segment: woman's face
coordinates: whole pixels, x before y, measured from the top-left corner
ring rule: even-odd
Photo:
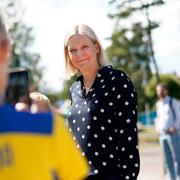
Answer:
[[[67,47],[68,55],[71,62],[73,66],[79,70],[80,72],[90,69],[99,67],[97,59],[97,55],[99,52],[99,48],[97,44],[98,43],[93,43],[91,39],[89,39],[86,35],[76,34],[75,34],[68,40]]]

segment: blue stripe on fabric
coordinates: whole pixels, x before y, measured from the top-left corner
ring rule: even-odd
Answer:
[[[32,114],[24,112],[17,112],[10,106],[2,106],[4,107],[0,107],[0,134],[3,133],[20,133],[47,134],[47,135],[52,133],[53,125],[53,118],[51,113],[37,114]]]

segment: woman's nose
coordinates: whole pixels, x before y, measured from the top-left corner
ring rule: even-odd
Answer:
[[[78,58],[79,57],[82,57],[84,53],[83,52],[82,50],[78,50],[76,54]]]

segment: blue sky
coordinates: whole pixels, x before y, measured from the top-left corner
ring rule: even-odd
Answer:
[[[102,42],[104,48],[108,46],[109,42],[104,39],[110,36],[113,28],[114,22],[107,17],[107,14],[111,12],[112,8],[108,4],[108,0],[38,0],[22,0],[23,7],[26,9],[24,19],[25,22],[34,27],[35,42],[33,47],[34,51],[39,52],[42,58],[41,64],[47,68],[44,75],[44,80],[47,81],[47,88],[55,90],[61,89],[61,83],[64,77],[63,56],[63,44],[64,36],[73,25],[81,23],[87,24],[93,28]],[[152,19],[160,22],[161,26],[153,32],[153,37],[155,53],[159,68],[161,73],[172,72],[176,72],[180,74],[180,35],[180,0],[167,0],[167,4],[161,7],[151,9],[150,14]],[[143,20],[142,15],[138,15],[133,18],[139,18]]]

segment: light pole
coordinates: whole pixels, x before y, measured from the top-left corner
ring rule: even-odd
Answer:
[[[147,32],[149,44],[150,52],[151,56],[151,60],[153,63],[155,68],[155,72],[157,83],[161,82],[160,81],[159,73],[158,68],[155,57],[154,52],[152,37],[151,30],[152,26],[151,28],[151,21],[149,17],[149,8],[152,4],[153,3],[149,3],[148,0],[141,0],[141,1],[143,8],[144,10],[145,8],[145,12],[147,23]]]

